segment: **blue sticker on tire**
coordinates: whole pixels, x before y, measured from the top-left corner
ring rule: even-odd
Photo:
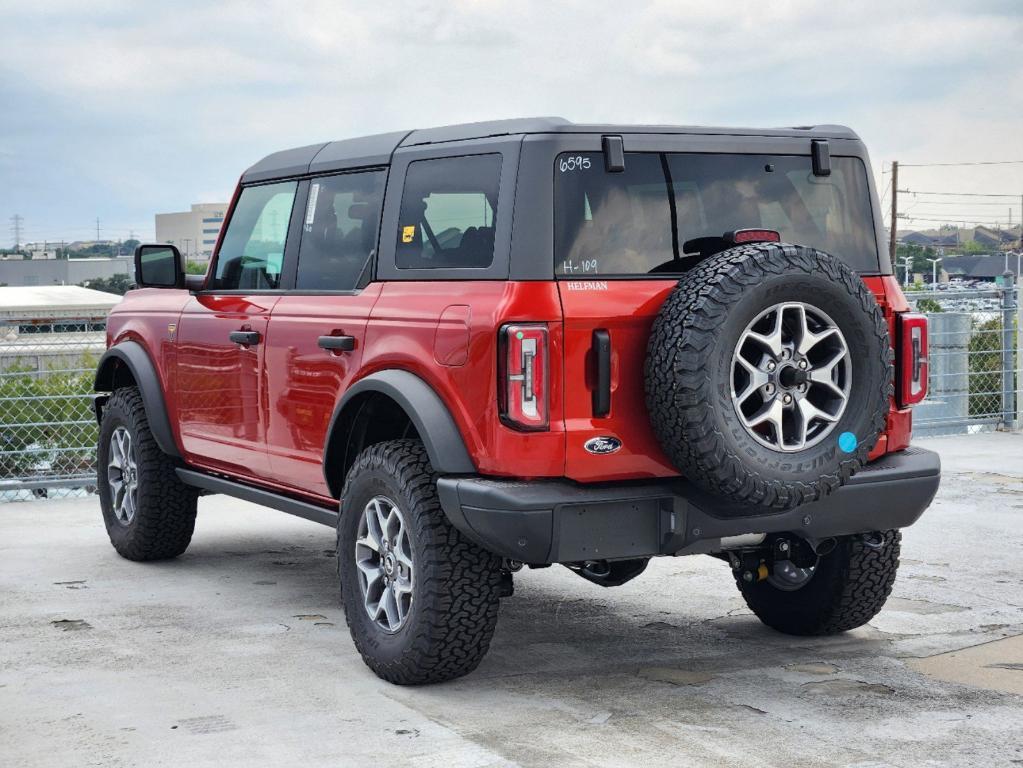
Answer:
[[[847,453],[851,453],[855,451],[858,445],[858,441],[855,435],[850,432],[843,432],[838,439],[838,444],[841,450]]]

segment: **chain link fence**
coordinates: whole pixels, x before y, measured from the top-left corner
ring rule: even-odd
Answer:
[[[81,317],[0,317],[0,501],[49,497],[94,492],[96,483],[95,450],[97,427],[90,406],[94,371],[105,344],[105,315]],[[969,290],[907,291],[912,308],[928,315],[930,326],[929,397],[914,410],[915,435],[957,434],[985,429],[1018,429],[1017,405],[1023,398],[1017,389],[1023,384],[1020,368],[1017,291],[1010,280],[1003,286]]]
[[[89,404],[96,364],[105,347],[105,315],[81,317],[0,317],[0,501],[48,497],[93,492],[96,484],[95,452],[97,426]]]
[[[948,286],[944,290],[906,291],[907,298],[914,309],[927,315],[929,323],[929,391],[927,399],[914,409],[914,435],[958,434],[988,429],[1014,429],[1019,427],[1017,412],[1017,390],[1020,384],[1017,290],[1013,279],[1005,278],[1002,285],[966,290]]]

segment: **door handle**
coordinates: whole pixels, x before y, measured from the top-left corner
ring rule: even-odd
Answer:
[[[255,331],[236,330],[231,332],[229,336],[230,341],[240,345],[247,346],[259,344],[261,338],[259,333]]]
[[[317,342],[319,347],[334,352],[346,352],[355,350],[355,339],[353,336],[341,335],[325,335],[319,337]]]
[[[607,417],[610,411],[611,401],[611,345],[609,332],[605,329],[595,329],[592,334],[592,347],[595,365],[595,376],[594,389],[592,395],[592,411],[594,417]]]

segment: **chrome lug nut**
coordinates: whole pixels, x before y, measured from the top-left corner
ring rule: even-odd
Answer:
[[[792,396],[788,394],[786,394],[783,398],[783,402],[786,404],[790,404],[792,401]]]
[[[806,369],[808,364],[806,360],[800,360],[798,363],[798,367],[801,369]]]

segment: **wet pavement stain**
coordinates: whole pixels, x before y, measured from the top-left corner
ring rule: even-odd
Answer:
[[[838,672],[839,668],[831,664],[820,662],[811,662],[809,663],[797,663],[785,665],[785,669],[790,671],[813,675],[832,675]]]
[[[885,605],[885,609],[890,611],[926,615],[963,612],[971,610],[967,607],[950,604],[939,603],[921,599],[895,598],[889,598]]]
[[[197,735],[222,732],[235,730],[239,727],[223,715],[213,715],[181,719],[177,721],[177,725],[171,727],[175,729],[179,726],[192,734]]]
[[[715,674],[691,671],[682,669],[662,667],[649,667],[638,670],[638,676],[647,680],[668,683],[674,685],[697,686],[702,685],[716,678]]]
[[[52,625],[64,631],[79,631],[92,629],[92,627],[87,621],[75,619],[71,620],[64,619],[60,620],[51,621]]]
[[[848,679],[835,679],[824,681],[806,683],[800,686],[801,690],[817,695],[821,694],[839,696],[858,694],[869,694],[890,695],[894,693],[894,689],[884,684],[868,683],[863,681]]]

